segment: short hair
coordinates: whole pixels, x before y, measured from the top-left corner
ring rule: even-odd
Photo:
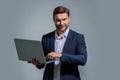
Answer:
[[[59,6],[55,8],[53,12],[53,20],[55,16],[55,15],[61,13],[67,13],[69,17],[70,15],[70,10],[66,7],[63,6]]]

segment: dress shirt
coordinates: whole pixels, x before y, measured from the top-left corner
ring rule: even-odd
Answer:
[[[57,32],[55,32],[55,40],[54,44],[55,46],[55,50],[53,51],[57,52],[62,53],[63,48],[67,37],[68,36],[69,28],[67,28],[67,29],[62,37],[63,38],[59,38],[57,34]],[[60,58],[55,58],[54,67],[54,80],[60,80],[60,66],[61,62],[60,64]]]

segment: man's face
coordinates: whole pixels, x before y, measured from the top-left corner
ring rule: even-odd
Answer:
[[[58,31],[63,32],[68,28],[70,20],[70,18],[67,13],[59,13],[61,14],[56,14],[54,17],[54,22],[56,27]]]

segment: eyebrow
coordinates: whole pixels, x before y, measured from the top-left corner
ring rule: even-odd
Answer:
[[[59,21],[60,20],[66,20],[68,18],[65,18],[61,19],[55,19]]]

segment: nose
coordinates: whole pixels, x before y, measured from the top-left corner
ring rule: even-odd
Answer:
[[[61,19],[60,24],[61,25],[65,24],[64,23]]]

